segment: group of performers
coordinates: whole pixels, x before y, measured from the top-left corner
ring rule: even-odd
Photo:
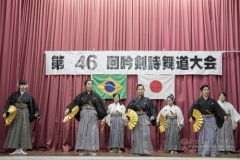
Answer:
[[[145,88],[142,84],[138,84],[136,89],[138,95],[130,101],[126,108],[121,102],[121,98],[119,94],[113,94],[113,100],[114,102],[107,107],[99,95],[93,91],[93,80],[86,80],[84,85],[86,90],[78,95],[67,107],[64,115],[68,115],[78,105],[79,110],[75,118],[80,121],[78,131],[77,140],[75,146],[75,150],[85,150],[79,155],[96,155],[95,151],[99,150],[99,135],[98,120],[102,120],[110,126],[110,144],[111,152],[117,153],[121,153],[121,148],[124,148],[124,127],[131,120],[125,114],[128,109],[135,111],[138,117],[137,123],[131,131],[131,141],[132,153],[138,155],[151,155],[153,149],[150,137],[150,125],[161,125],[160,114],[166,118],[166,127],[165,134],[164,149],[172,153],[177,153],[181,150],[180,137],[180,132],[184,125],[184,117],[180,108],[175,105],[175,99],[172,94],[167,97],[167,105],[162,108],[157,114],[157,108],[148,97],[144,97]],[[203,120],[198,139],[198,154],[202,156],[217,156],[220,151],[229,152],[235,152],[233,132],[240,120],[240,116],[234,107],[230,103],[226,102],[226,93],[219,93],[219,100],[217,101],[209,97],[210,89],[208,85],[202,85],[200,89],[202,96],[193,103],[189,112],[188,117],[190,122],[194,123],[193,111],[196,109],[202,114]],[[12,105],[16,107],[16,116],[12,121],[4,144],[4,148],[8,148],[17,149],[9,155],[21,155],[28,154],[22,149],[32,148],[31,139],[30,123],[34,120],[40,117],[39,109],[33,96],[26,92],[27,84],[25,80],[18,81],[18,91],[12,94],[8,99],[3,112],[3,117],[6,118],[9,116],[9,109]]]

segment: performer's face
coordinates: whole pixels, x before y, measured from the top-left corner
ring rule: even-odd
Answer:
[[[91,91],[93,88],[93,82],[92,81],[88,81],[86,85],[87,86],[85,86],[87,91]]]
[[[114,101],[115,103],[119,102],[120,99],[118,95],[115,95],[114,97]]]
[[[26,90],[27,86],[25,85],[19,85],[20,92],[21,90],[22,92]]]
[[[202,95],[205,97],[208,97],[210,92],[210,89],[208,87],[204,87],[202,91]]]
[[[221,102],[225,102],[226,98],[224,95],[225,94],[220,94],[219,99]]]
[[[144,95],[144,91],[145,91],[143,86],[138,86],[137,91],[137,92],[139,96],[143,96]]]
[[[167,102],[169,106],[172,106],[173,104],[173,100],[171,98],[167,98]]]

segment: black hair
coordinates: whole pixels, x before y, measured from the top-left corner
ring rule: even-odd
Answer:
[[[209,90],[210,89],[208,85],[207,84],[203,84],[200,88],[200,91],[204,91],[203,90],[206,86]]]
[[[170,98],[173,102],[174,105],[175,103],[175,99],[173,95],[174,94],[170,94],[167,98],[167,99]]]
[[[117,94],[119,97],[119,99],[121,99],[120,96],[120,94],[116,93],[114,93],[113,95],[113,99]]]
[[[113,94],[113,99],[117,94],[119,98],[119,104],[122,105],[121,101],[121,97],[120,94],[116,93]]]
[[[21,85],[26,85],[28,83],[24,80],[20,80],[18,83],[19,87]]]
[[[142,84],[138,84],[136,88],[136,90],[137,90],[139,86],[143,86],[144,91],[145,89],[145,88]]]
[[[93,80],[89,79],[88,79],[84,82],[85,88],[87,84],[87,82],[92,81],[90,82],[94,83]]]
[[[226,97],[227,96],[225,92],[221,92],[220,91],[219,96],[222,94]]]

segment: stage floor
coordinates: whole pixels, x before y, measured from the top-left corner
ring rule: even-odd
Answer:
[[[193,160],[206,158],[209,160],[214,159],[214,160],[226,158],[233,160],[236,159],[240,160],[240,153],[226,154],[222,154],[216,157],[208,157],[210,156],[203,157],[199,156],[195,153],[183,153],[173,154],[162,152],[155,152],[150,156],[136,156],[128,152],[118,153],[100,152],[96,152],[97,156],[78,156],[80,155],[78,154],[83,152],[72,151],[68,152],[56,151],[27,151],[28,155],[24,156],[20,155],[21,156],[9,156],[9,153],[0,153],[0,159],[7,160],[36,160],[49,160],[47,159],[54,160],[79,160],[83,159],[92,160],[138,160],[142,159],[145,160],[156,160],[156,159],[160,160],[164,160],[166,159],[171,160],[176,160],[195,159]]]

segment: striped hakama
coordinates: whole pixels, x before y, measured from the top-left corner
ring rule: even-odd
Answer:
[[[75,149],[92,150],[99,150],[99,137],[98,120],[96,108],[92,107],[83,106],[81,111],[80,114],[80,121],[78,131],[77,139],[75,147]]]
[[[122,116],[120,115],[111,115],[110,124],[110,148],[124,148],[124,123],[122,119]]]
[[[217,134],[217,138],[218,150],[221,151],[230,151],[235,152],[234,138],[233,133],[232,126],[232,122],[231,115],[228,115],[228,119],[226,121],[225,120],[221,129],[219,128],[218,127]]]
[[[216,123],[216,119],[215,119],[214,115],[202,115],[203,117],[203,124],[200,130],[200,132],[198,142],[198,154],[201,155],[212,155],[210,156],[218,155],[219,153],[217,147],[217,129],[218,127]]]
[[[165,139],[164,146],[164,150],[172,150],[176,151],[181,149],[180,140],[180,130],[178,126],[177,117],[178,116],[168,116],[166,117],[167,119],[167,127],[165,133]]]
[[[31,135],[30,125],[29,118],[29,111],[27,105],[21,106],[17,106],[16,104],[17,111],[16,116],[10,125],[8,133],[4,144],[4,148],[23,148],[27,149],[28,148],[32,148]]]
[[[131,135],[132,153],[137,154],[146,154],[148,155],[152,153],[153,151],[153,150],[150,137],[150,124],[149,117],[145,114],[147,113],[141,112],[137,112],[138,116],[138,121],[136,125],[132,130]]]

